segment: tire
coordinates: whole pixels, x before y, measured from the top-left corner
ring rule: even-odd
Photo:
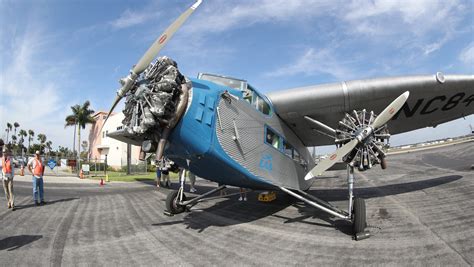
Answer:
[[[168,194],[168,195],[166,199],[166,209],[172,214],[176,214],[184,212],[186,207],[178,204],[178,200],[179,194],[178,196],[178,191],[174,190]],[[186,198],[184,194],[183,195],[183,200],[186,200]]]
[[[366,217],[365,200],[361,198],[355,198],[354,202],[353,203],[353,230],[355,234],[356,234],[360,233],[364,231],[366,226]]]
[[[387,167],[386,159],[385,158],[381,158],[381,167],[384,171]]]

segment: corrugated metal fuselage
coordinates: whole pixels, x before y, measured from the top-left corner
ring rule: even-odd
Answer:
[[[256,189],[275,189],[277,185],[295,189],[307,189],[311,184],[304,180],[305,173],[314,166],[310,153],[289,127],[273,112],[269,115],[265,115],[256,109],[242,98],[242,92],[201,80],[193,79],[193,87],[190,99],[190,103],[185,114],[170,136],[169,143],[165,153],[180,166],[188,166],[190,171],[203,178],[223,184]],[[284,153],[282,148],[276,148],[265,142],[265,135],[268,128],[277,133],[299,153],[301,159],[296,160]],[[226,90],[232,95],[229,102],[221,96]],[[185,159],[189,160],[189,165]]]

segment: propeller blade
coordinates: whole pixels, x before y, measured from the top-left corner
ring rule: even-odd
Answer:
[[[194,11],[202,2],[202,0],[197,0],[193,5],[176,19],[162,34],[152,45],[133,68],[130,74],[123,80],[122,87],[118,90],[116,99],[115,99],[111,108],[102,126],[103,127],[113,111],[116,106],[122,98],[132,87],[135,82],[136,78],[146,69],[153,59],[157,56],[159,52],[171,38],[174,34]]]
[[[133,72],[138,75],[146,69],[151,62],[157,55],[161,49],[165,46],[168,41],[194,11],[197,7],[201,4],[202,0],[197,0],[193,6],[192,6],[177,18],[155,41],[138,62],[133,69]]]
[[[378,115],[375,119],[371,126],[374,130],[386,124],[402,107],[405,103],[409,96],[409,91],[407,91],[401,95],[397,98]]]
[[[341,160],[341,159],[355,148],[359,142],[359,140],[355,139],[353,139],[353,140],[347,143],[343,146],[338,149],[332,154],[327,158],[319,162],[319,164],[314,167],[311,171],[306,174],[305,179],[306,180],[308,180],[316,176],[320,175],[325,171],[331,167],[337,162]]]
[[[100,132],[102,132],[102,128],[103,128],[106,122],[110,116],[114,109],[120,101],[122,97],[118,95],[117,96],[114,101],[112,106],[105,119],[103,124],[102,125]]]

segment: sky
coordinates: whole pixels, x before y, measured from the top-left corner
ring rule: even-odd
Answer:
[[[244,79],[264,93],[297,87],[359,79],[404,75],[433,74],[440,71],[446,74],[474,74],[474,1],[470,0],[399,0],[343,0],[300,1],[262,0],[242,1],[204,0],[202,4],[168,43],[160,53],[176,60],[182,73],[190,77],[196,77],[198,72],[215,73]],[[33,129],[36,134],[43,133],[53,142],[53,149],[59,145],[72,147],[73,128],[64,128],[64,118],[71,113],[71,106],[89,101],[94,111],[108,111],[119,87],[118,79],[125,76],[155,39],[183,12],[193,4],[192,0],[167,1],[163,0],[122,1],[118,0],[0,0],[0,128],[0,136],[5,138],[6,122],[18,122],[21,129]],[[474,115],[431,128],[393,136],[390,142],[395,145],[469,134],[469,124],[474,125]]]

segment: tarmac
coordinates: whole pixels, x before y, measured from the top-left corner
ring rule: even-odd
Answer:
[[[32,204],[30,176],[15,179],[16,211],[10,211],[6,207],[3,189],[0,195],[0,265],[10,266],[39,265],[65,266],[76,265],[108,266],[119,265],[170,265],[175,266],[272,265],[278,266],[295,265],[374,265],[473,266],[474,259],[474,172],[471,168],[474,160],[474,142],[470,142],[426,150],[388,156],[388,170],[381,170],[379,166],[363,173],[356,172],[355,195],[366,199],[368,228],[372,237],[359,241],[353,240],[350,225],[279,192],[274,202],[264,203],[256,201],[258,192],[248,192],[248,202],[239,202],[236,196],[199,203],[189,212],[170,217],[163,214],[167,189],[158,189],[150,183],[109,183],[100,187],[97,181],[86,181],[71,177],[45,177],[46,205],[37,207]],[[313,183],[310,193],[345,209],[347,197],[345,171],[333,171]],[[217,184],[198,179],[197,188],[200,193],[216,187]],[[239,192],[235,187],[227,192]]]

